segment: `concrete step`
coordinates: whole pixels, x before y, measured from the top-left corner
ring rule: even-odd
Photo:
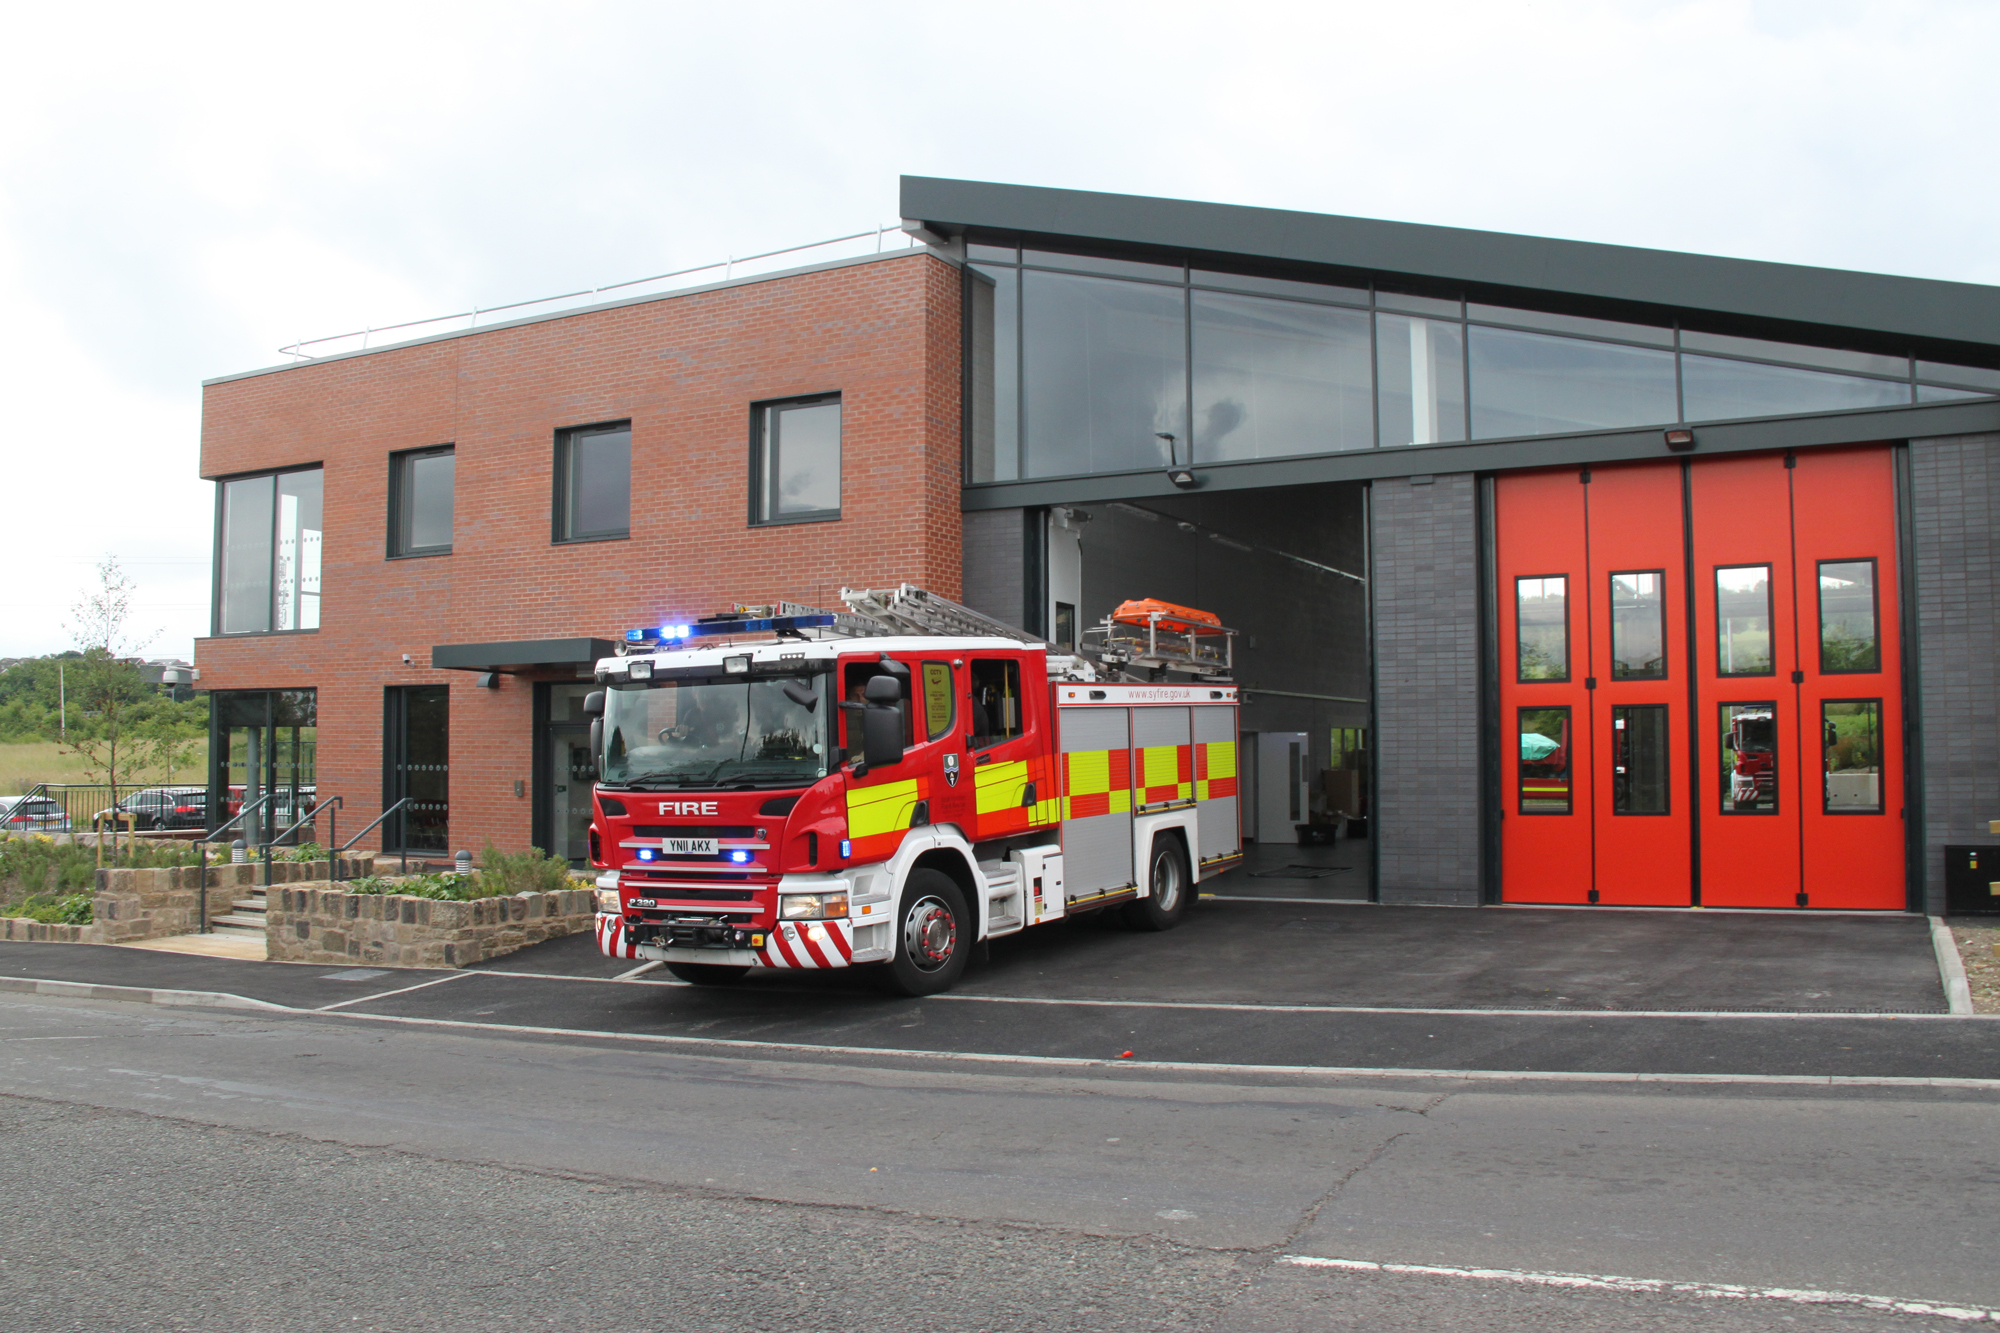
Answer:
[[[267,905],[265,897],[261,894],[254,897],[235,900],[232,904],[233,910],[238,913],[256,913],[261,914],[266,911]]]
[[[264,934],[265,922],[262,914],[232,912],[227,914],[210,917],[210,926],[217,930],[232,929],[247,933]]]
[[[263,942],[267,939],[266,933],[261,923],[253,927],[245,927],[240,925],[224,924],[224,919],[219,918],[211,921],[210,935]]]

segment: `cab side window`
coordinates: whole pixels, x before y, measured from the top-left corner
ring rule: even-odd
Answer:
[[[868,680],[878,675],[891,674],[874,662],[847,664],[842,673],[842,700],[856,704],[865,704],[865,689]],[[844,746],[857,755],[862,748],[861,727],[858,711],[843,708],[839,710]],[[915,744],[912,706],[907,696],[898,707],[904,718],[904,742],[906,746]],[[909,677],[904,677],[907,694]]]
[[[1014,660],[974,659],[970,669],[971,681],[967,725],[972,750],[983,749],[1019,737],[1024,731],[1019,662]]]
[[[922,663],[921,673],[924,714],[928,739],[934,741],[950,732],[953,726],[955,710],[951,667],[949,663],[933,661]]]

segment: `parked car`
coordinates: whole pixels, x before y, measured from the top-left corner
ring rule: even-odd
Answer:
[[[205,827],[207,791],[200,789],[151,788],[136,792],[119,801],[114,808],[121,817],[119,822],[122,827],[126,815],[133,816],[133,826],[140,831],[195,829]],[[100,818],[110,812],[99,812]]]
[[[28,832],[68,832],[71,828],[69,819],[62,805],[50,798],[0,797],[0,829],[11,833]]]

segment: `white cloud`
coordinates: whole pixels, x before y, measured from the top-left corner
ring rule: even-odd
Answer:
[[[88,561],[115,549],[199,562],[209,550],[210,495],[194,478],[201,377],[272,363],[281,342],[604,283],[862,228],[893,217],[899,171],[1341,212],[1977,281],[2000,281],[1990,224],[1988,72],[2000,43],[2000,8],[1987,3],[1528,0],[1386,5],[1031,3],[960,10],[772,4],[348,4],[336,10],[233,5],[42,8],[9,16],[15,61],[0,92],[0,384],[12,408],[0,460],[14,497],[14,557]],[[56,647],[71,576],[48,564],[49,604],[0,598],[0,654]],[[179,645],[205,621],[206,577],[132,564],[147,600],[173,612]]]

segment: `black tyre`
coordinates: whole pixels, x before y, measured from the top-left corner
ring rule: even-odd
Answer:
[[[670,962],[665,964],[666,970],[678,979],[697,985],[719,986],[732,984],[740,980],[750,969],[746,966]]]
[[[949,876],[932,869],[917,869],[908,877],[898,908],[893,955],[882,979],[889,990],[908,996],[920,996],[947,991],[962,975],[972,947],[974,926],[963,892]]]
[[[1180,924],[1187,912],[1195,892],[1184,849],[1177,837],[1163,835],[1154,839],[1149,860],[1149,896],[1128,904],[1123,913],[1126,923],[1135,929],[1151,931],[1169,930]]]

